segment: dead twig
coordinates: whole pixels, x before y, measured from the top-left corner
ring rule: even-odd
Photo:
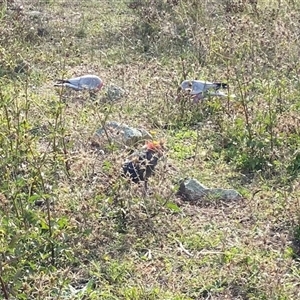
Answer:
[[[180,250],[181,250],[190,257],[193,257],[193,254],[188,251],[188,250],[184,248],[183,244],[178,240],[176,238],[176,242],[178,243]]]

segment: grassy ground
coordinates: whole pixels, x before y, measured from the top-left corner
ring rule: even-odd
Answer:
[[[0,268],[1,298],[8,299],[296,299],[300,297],[299,276],[299,170],[300,166],[299,145],[299,28],[300,6],[294,1],[194,1],[146,1],[100,0],[78,1],[25,0],[1,3],[0,50],[0,153],[1,157],[0,170],[0,241],[1,253]],[[161,162],[156,175],[149,182],[152,193],[145,197],[140,186],[128,186],[120,176],[120,168],[129,151],[108,145],[104,155],[92,147],[93,134],[107,120],[114,120],[150,130],[155,139],[164,139],[169,149],[167,159]],[[86,93],[62,92],[53,88],[53,79],[79,75],[87,73],[99,74],[106,85],[115,84],[128,91],[128,95],[117,102],[109,102],[103,90],[95,102]],[[210,99],[194,107],[174,101],[179,83],[187,77],[228,82],[235,99]],[[176,195],[179,178],[194,177],[209,187],[236,188],[245,198],[238,202],[207,201],[198,204],[185,202]],[[37,207],[36,200],[44,204]]]

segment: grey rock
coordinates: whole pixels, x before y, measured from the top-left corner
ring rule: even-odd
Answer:
[[[106,95],[110,101],[111,100],[114,101],[119,99],[123,97],[126,93],[126,91],[120,87],[119,87],[115,85],[111,85],[106,88]]]
[[[180,185],[179,192],[183,195],[189,200],[196,200],[206,195],[206,191],[209,189],[203,185],[198,181],[196,179],[190,178],[192,179],[186,179],[182,181]]]
[[[204,198],[211,198],[217,200],[237,200],[242,199],[242,197],[237,191],[232,189],[212,188],[208,188],[202,184],[197,180],[193,178],[189,178],[182,181],[179,188],[179,194],[183,195],[187,200],[193,201],[200,200]]]
[[[108,141],[113,142],[122,146],[123,145],[130,146],[142,140],[149,139],[153,139],[150,133],[143,129],[130,127],[131,126],[114,121],[110,121],[105,124],[104,128],[98,129],[95,135],[97,139],[98,144],[100,145]]]
[[[43,15],[42,12],[38,11],[29,11],[24,13],[30,17],[30,18],[35,19],[39,18],[40,17]]]
[[[238,200],[242,199],[242,195],[240,195],[237,191],[233,189],[227,189],[217,188],[213,189],[209,189],[207,193],[215,199],[232,200]]]

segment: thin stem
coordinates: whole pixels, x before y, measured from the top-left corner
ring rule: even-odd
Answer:
[[[2,291],[5,299],[9,299],[9,294],[3,279],[1,275],[0,276],[0,282]]]
[[[248,107],[247,105],[245,93],[243,93],[242,86],[241,87],[241,83],[238,79],[237,81],[239,89],[241,92],[241,97],[242,101],[241,101],[245,118],[246,127],[248,134],[248,140],[251,141],[253,140],[252,129],[248,112]]]

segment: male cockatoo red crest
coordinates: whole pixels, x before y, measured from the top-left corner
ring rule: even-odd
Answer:
[[[53,86],[63,86],[76,90],[76,91],[87,90],[92,92],[93,91],[95,92],[101,90],[102,86],[103,86],[103,82],[98,76],[94,75],[83,75],[85,76],[76,77],[64,80],[58,80],[56,84]]]
[[[148,178],[154,174],[155,168],[160,158],[163,156],[166,149],[163,141],[159,142],[154,141],[152,142],[148,141],[141,151],[134,152],[123,165],[123,175],[130,178],[133,182],[137,183],[143,181],[145,185],[145,190],[147,190],[147,184]]]

